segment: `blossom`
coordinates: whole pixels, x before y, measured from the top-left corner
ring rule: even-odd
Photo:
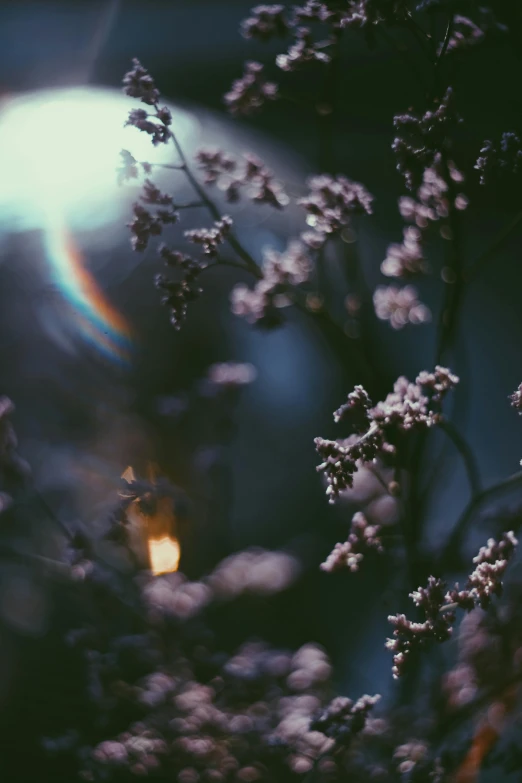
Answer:
[[[275,180],[273,173],[267,168],[259,158],[251,153],[247,153],[240,159],[231,156],[216,148],[201,148],[196,154],[196,159],[200,168],[204,171],[206,184],[211,185],[216,184],[223,190],[228,201],[237,203],[243,190],[251,200],[259,204],[267,204],[278,209],[282,208],[290,202],[281,183]]]
[[[233,221],[229,216],[225,215],[219,220],[215,221],[211,228],[202,228],[185,231],[184,234],[188,241],[201,246],[205,255],[212,257],[216,256],[218,248],[225,240],[231,229]]]
[[[358,512],[353,516],[349,535],[345,543],[337,543],[325,562],[321,564],[321,569],[325,571],[332,571],[347,567],[352,572],[357,571],[365,553],[373,549],[380,553],[384,551],[379,535],[380,531],[380,525],[370,525],[362,512]]]
[[[495,175],[511,174],[516,175],[522,171],[522,141],[519,135],[514,132],[504,132],[501,137],[500,142],[497,147],[492,140],[485,141],[480,151],[480,155],[477,160],[475,167],[480,173],[480,184],[487,184],[491,178]]]
[[[387,255],[381,266],[381,270],[383,274],[389,277],[409,277],[427,271],[427,264],[424,257],[421,239],[421,234],[419,230],[413,227],[409,227],[404,230],[404,238],[401,244],[394,243],[389,246],[387,251]]]
[[[502,588],[502,578],[506,570],[509,559],[513,554],[518,542],[512,531],[503,534],[499,543],[491,538],[472,561],[477,564],[475,570],[470,574],[465,588],[460,591],[458,583],[448,591],[443,581],[430,575],[427,587],[421,587],[409,594],[416,606],[422,609],[425,616],[424,623],[409,621],[404,614],[391,615],[388,619],[394,627],[393,637],[387,640],[386,647],[394,653],[392,672],[396,678],[403,674],[412,650],[431,640],[442,642],[450,638],[455,617],[455,611],[457,607],[469,612],[477,607],[487,608],[493,595],[500,595]]]
[[[355,412],[354,426],[362,433],[356,438],[350,438],[344,441],[333,441],[320,438],[315,439],[316,448],[322,460],[316,469],[325,474],[327,482],[327,494],[331,503],[335,502],[340,493],[353,485],[353,477],[358,468],[358,463],[371,462],[378,457],[391,458],[395,452],[393,443],[398,432],[406,432],[415,429],[431,427],[440,421],[440,405],[447,394],[460,380],[446,368],[437,365],[433,373],[421,372],[413,384],[404,377],[399,377],[395,383],[393,390],[387,397],[372,408],[368,396],[362,387],[356,387],[345,409],[347,413]]]
[[[522,382],[516,391],[511,395],[509,397],[512,407],[518,410],[522,416]]]
[[[243,76],[233,82],[231,90],[224,97],[224,101],[231,113],[249,115],[259,110],[267,100],[276,100],[278,89],[277,84],[264,80],[264,66],[257,62],[250,61],[245,64],[245,70]]]
[[[337,697],[332,700],[327,707],[316,715],[311,724],[312,729],[318,731],[335,740],[337,744],[348,744],[354,736],[364,729],[369,714],[381,698],[379,694],[372,696],[365,694],[354,702],[346,697]]]
[[[169,308],[171,322],[175,329],[179,330],[186,317],[188,304],[198,298],[202,291],[197,280],[203,269],[202,265],[190,256],[177,251],[172,251],[167,245],[163,244],[158,249],[159,254],[167,266],[180,271],[182,275],[181,280],[174,280],[163,274],[156,274],[154,284],[163,294],[161,303]]]
[[[251,9],[251,16],[244,20],[241,25],[241,29],[242,33],[245,38],[257,38],[263,41],[267,41],[276,36],[282,37],[288,32],[288,26],[284,15],[285,9],[284,5],[276,4],[270,5],[262,4]]]
[[[450,131],[458,120],[454,107],[453,89],[449,87],[436,109],[426,111],[422,116],[413,112],[394,116],[394,126],[398,133],[392,145],[397,161],[397,170],[404,176],[407,187],[411,190],[419,183],[425,168],[432,165],[440,151],[444,148]]]
[[[371,401],[366,391],[361,385],[357,385],[354,389],[348,396],[348,401],[335,411],[333,415],[335,423],[342,422],[346,420],[350,421],[354,424],[354,428],[359,431],[363,431],[368,426],[369,420],[368,411],[371,406]]]
[[[132,58],[133,68],[125,74],[123,81],[125,94],[134,98],[139,98],[142,102],[152,106],[156,104],[159,99],[159,91],[157,90],[153,79],[137,58]]]
[[[314,42],[311,32],[307,27],[299,27],[295,32],[295,41],[290,47],[287,53],[283,54],[279,54],[276,58],[276,64],[282,71],[293,71],[307,63],[316,62],[326,64],[330,62],[331,56],[323,50],[329,46],[330,42]]]
[[[232,362],[224,362],[211,365],[208,371],[208,378],[211,383],[219,387],[234,388],[250,384],[256,378],[256,371],[253,365],[244,363]]]
[[[379,319],[389,321],[392,328],[398,330],[409,324],[419,324],[428,322],[431,318],[431,314],[427,306],[418,300],[417,289],[411,285],[400,287],[393,285],[379,286],[374,290],[373,299],[376,314]]]
[[[287,297],[283,296],[289,287],[301,284],[306,281],[311,270],[311,262],[303,244],[297,241],[292,241],[283,253],[269,249],[265,250],[262,270],[263,276],[252,290],[242,284],[234,288],[231,295],[232,311],[237,315],[245,317],[252,323],[258,322],[263,323],[269,322],[276,317],[275,308],[285,306],[290,303]]]
[[[333,177],[325,174],[313,177],[307,182],[311,192],[305,197],[298,200],[298,204],[303,207],[307,213],[307,224],[320,234],[329,235],[340,232],[342,228],[349,224],[353,215],[366,214],[371,214],[373,198],[363,185],[350,180],[343,176]]]

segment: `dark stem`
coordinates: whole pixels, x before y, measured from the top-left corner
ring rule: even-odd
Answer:
[[[444,280],[445,286],[444,299],[440,314],[436,355],[436,364],[440,364],[447,353],[453,345],[456,337],[460,308],[462,302],[465,282],[463,270],[463,264],[460,229],[460,220],[454,205],[455,199],[455,188],[449,172],[447,162],[445,162],[446,178],[448,185],[448,198],[450,203],[449,224],[451,233],[449,259],[444,272],[445,276]]]
[[[465,277],[466,281],[471,281],[477,276],[487,263],[502,246],[512,233],[522,222],[522,209],[514,217],[507,226],[503,228],[491,245],[479,256],[469,270],[465,271]]]
[[[446,420],[442,420],[439,426],[453,442],[462,458],[466,469],[471,490],[472,498],[481,493],[481,483],[480,476],[476,460],[472,450],[465,438],[459,432],[451,422]]]
[[[500,482],[480,492],[473,497],[461,515],[449,537],[439,556],[439,563],[452,567],[456,567],[460,564],[459,551],[464,537],[469,527],[484,504],[493,499],[497,495],[522,484],[522,471],[514,474]]]

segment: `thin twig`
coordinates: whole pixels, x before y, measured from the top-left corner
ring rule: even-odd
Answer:
[[[457,563],[458,559],[458,553],[464,536],[469,526],[474,520],[477,514],[486,502],[492,499],[498,494],[522,484],[522,470],[512,475],[500,482],[480,492],[473,497],[459,518],[439,556],[439,562],[444,563],[447,561],[453,563]]]
[[[465,466],[472,494],[472,497],[480,494],[481,490],[481,483],[480,476],[476,460],[472,450],[464,437],[459,432],[451,422],[443,419],[440,423],[440,427],[453,442],[462,458]]]
[[[203,187],[195,176],[190,167],[188,161],[176,135],[172,129],[168,129],[181,163],[181,167],[184,171],[188,180],[201,201],[203,206],[205,206],[215,221],[219,221],[222,216],[220,212]],[[249,270],[258,274],[259,270],[258,266],[250,255],[243,247],[232,232],[227,235],[228,242],[237,254],[245,263]],[[160,111],[157,105],[155,110]]]

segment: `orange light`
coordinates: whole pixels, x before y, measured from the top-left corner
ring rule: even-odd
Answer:
[[[152,573],[156,575],[173,572],[177,571],[180,558],[180,546],[178,540],[167,535],[160,538],[148,538],[148,544],[149,560]]]
[[[179,539],[174,535],[176,524],[172,498],[166,497],[161,497],[156,500],[154,512],[145,514],[137,500],[132,501],[126,511],[130,546],[143,567],[149,568],[156,575],[178,571],[181,552]],[[134,471],[130,465],[122,475],[122,479],[130,486],[137,480]],[[149,464],[148,469],[150,483],[154,485],[157,471],[156,466]],[[120,497],[132,497],[132,493],[128,494],[122,492]]]

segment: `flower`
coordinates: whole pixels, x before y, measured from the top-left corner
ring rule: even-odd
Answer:
[[[231,217],[225,215],[219,220],[215,221],[211,228],[202,228],[185,231],[184,234],[188,241],[202,246],[203,253],[208,256],[213,257],[217,255],[218,246],[224,242],[231,229],[233,221]]]
[[[338,233],[350,222],[353,215],[366,214],[372,214],[372,206],[373,198],[363,185],[350,180],[343,176],[334,177],[324,174],[312,178],[307,182],[311,192],[306,197],[299,199],[298,204],[303,207],[307,213],[306,223],[319,234],[328,235]]]
[[[139,98],[142,102],[152,106],[156,104],[159,99],[159,91],[157,90],[153,79],[137,58],[132,58],[133,68],[125,74],[123,81],[124,89],[124,93],[129,96],[135,98]]]
[[[373,549],[380,553],[384,551],[379,535],[380,531],[380,525],[370,525],[362,512],[358,512],[353,516],[349,535],[345,543],[337,543],[325,562],[321,564],[321,569],[329,572],[347,567],[352,572],[357,571],[365,553]]]
[[[278,89],[277,84],[264,80],[264,66],[257,62],[250,61],[245,64],[245,70],[243,76],[233,82],[231,90],[224,97],[224,101],[231,113],[236,114],[250,115],[261,109],[267,100],[276,100]]]
[[[246,318],[252,323],[270,323],[277,319],[276,308],[290,304],[288,297],[284,296],[289,286],[298,285],[306,281],[311,270],[311,262],[304,245],[297,241],[291,241],[286,250],[282,253],[270,249],[264,250],[263,276],[252,290],[241,283],[234,288],[231,295],[232,310],[235,314]]]
[[[397,158],[397,170],[404,176],[407,187],[411,190],[418,186],[425,168],[432,165],[441,151],[446,148],[450,130],[459,121],[454,109],[454,100],[452,87],[448,87],[445,94],[435,110],[428,110],[422,115],[416,114],[412,112],[394,117],[394,126],[398,133],[391,146]]]
[[[388,277],[409,277],[427,271],[427,264],[423,254],[421,239],[421,234],[419,230],[410,226],[403,231],[404,237],[402,244],[393,243],[388,248],[386,257],[381,266],[381,272]]]
[[[263,41],[267,41],[274,37],[284,37],[288,30],[288,26],[284,15],[285,7],[279,4],[269,5],[262,4],[251,9],[251,16],[244,20],[241,25],[241,29],[242,33],[245,38],[257,38]]]
[[[379,286],[374,290],[373,301],[376,315],[379,319],[389,321],[392,328],[398,330],[409,324],[419,324],[428,322],[431,318],[431,314],[427,306],[418,300],[417,289],[411,285],[400,287],[393,285]]]

